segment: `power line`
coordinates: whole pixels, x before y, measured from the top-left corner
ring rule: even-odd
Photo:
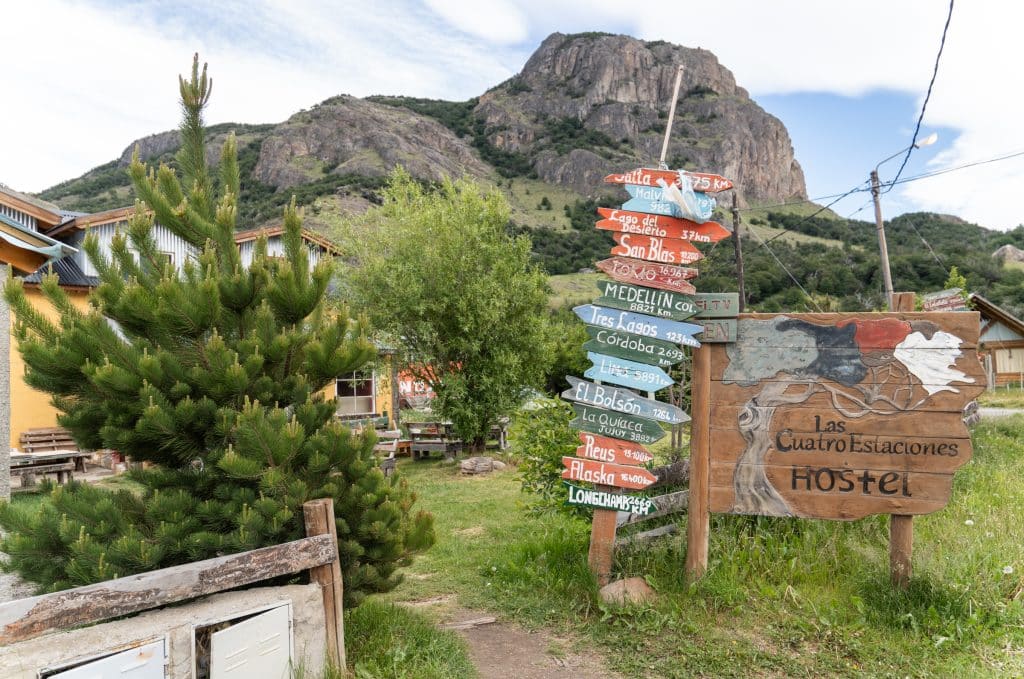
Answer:
[[[756,229],[748,228],[748,232],[752,232],[769,253],[776,262],[784,271],[799,289],[800,289],[817,311],[821,312],[822,310],[807,291],[787,267],[783,263],[771,249],[762,237],[758,234]]]
[[[948,14],[942,34],[940,45],[935,61],[931,78],[921,110],[912,138],[911,146],[908,148],[901,165],[893,181],[893,185],[898,181],[914,149],[923,119],[937,75],[954,7],[954,0],[950,0]],[[886,192],[891,191],[891,186]]]
[[[961,165],[924,173],[899,180],[895,180],[888,182],[884,182],[883,185],[890,187],[897,184],[902,184],[920,180],[968,168],[987,164],[1022,156],[1024,156],[1024,151],[1018,151],[1009,154],[984,160],[971,162]]]

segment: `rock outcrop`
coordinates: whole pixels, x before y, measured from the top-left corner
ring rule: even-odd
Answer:
[[[1024,262],[1024,250],[1021,249],[1011,244],[1007,244],[998,248],[992,255],[993,258],[1001,260],[1005,262]]]
[[[264,140],[254,172],[258,181],[280,188],[288,187],[310,181],[311,176],[322,176],[325,166],[335,173],[382,176],[398,165],[402,165],[415,177],[438,180],[445,176],[457,177],[466,174],[480,177],[490,174],[491,170],[466,143],[438,122],[405,109],[382,105],[349,96],[340,96],[328,100],[307,111],[296,114],[283,124],[276,126]]]
[[[475,112],[485,120],[491,143],[500,148],[534,157],[534,167],[543,180],[569,186],[583,194],[593,194],[603,175],[635,163],[650,165],[658,160],[678,64],[685,66],[668,156],[671,165],[719,173],[735,181],[742,200],[759,202],[807,197],[803,175],[784,124],[759,107],[711,52],[658,42],[646,42],[626,36],[584,34],[571,36],[556,33],[546,39],[517,76],[481,96]],[[569,153],[560,153],[553,133],[559,121],[578,121],[606,143],[594,143],[594,135]]]

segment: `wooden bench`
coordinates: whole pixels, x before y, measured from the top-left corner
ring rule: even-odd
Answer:
[[[63,484],[73,480],[73,474],[80,462],[84,468],[84,459],[91,456],[91,453],[78,451],[62,451],[49,453],[19,453],[11,454],[10,461],[11,465],[10,472],[12,477],[21,476],[21,489],[32,489],[36,483],[36,476],[51,473],[57,474],[57,484]]]
[[[398,430],[385,430],[376,432],[378,440],[374,447],[374,451],[385,455],[380,466],[386,477],[390,476],[394,471],[396,464],[396,455],[400,454],[407,455],[411,455],[411,440],[402,438],[402,433]]]
[[[81,451],[78,445],[74,440],[69,430],[62,427],[28,429],[19,436],[20,445],[23,451],[30,454],[43,453],[80,453],[73,458],[76,471],[85,472],[85,459],[91,456],[91,453]]]

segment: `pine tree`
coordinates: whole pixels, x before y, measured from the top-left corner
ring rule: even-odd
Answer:
[[[206,162],[203,116],[213,85],[195,57],[190,79],[180,78],[182,146],[175,160],[182,177],[165,164],[154,171],[134,157],[129,171],[138,199],[125,235],[117,235],[106,258],[93,236],[83,245],[101,280],[85,313],[72,305],[52,274],[40,286],[60,317],[53,323],[30,305],[17,278],[9,281],[4,292],[17,317],[16,334],[27,367],[26,382],[48,393],[61,412],[60,421],[84,448],[111,448],[153,466],[132,473],[145,492],[110,492],[75,483],[55,489],[41,511],[31,513],[0,505],[0,523],[10,532],[0,545],[11,557],[9,567],[49,591],[302,538],[302,503],[314,498],[333,497],[347,605],[355,605],[369,592],[388,591],[400,581],[396,569],[433,542],[432,516],[410,513],[415,496],[397,476],[386,480],[373,461],[373,434],[357,435],[334,421],[335,403],[318,395],[336,376],[360,368],[376,354],[363,322],[324,302],[332,265],[324,259],[311,269],[301,234],[301,218],[293,202],[284,212],[284,258],[267,257],[265,238],[258,241],[251,266],[243,266],[234,238],[239,181],[235,139],[229,136],[221,153],[218,177],[212,177]],[[159,255],[154,235],[154,222],[163,225],[195,246],[199,255],[177,270]]]

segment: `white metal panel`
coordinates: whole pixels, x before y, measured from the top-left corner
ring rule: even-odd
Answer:
[[[281,606],[231,626],[212,635],[210,674],[211,679],[286,679],[290,678],[291,658],[290,606]]]
[[[165,679],[166,651],[164,641],[159,640],[55,674],[48,675],[48,679]]]

